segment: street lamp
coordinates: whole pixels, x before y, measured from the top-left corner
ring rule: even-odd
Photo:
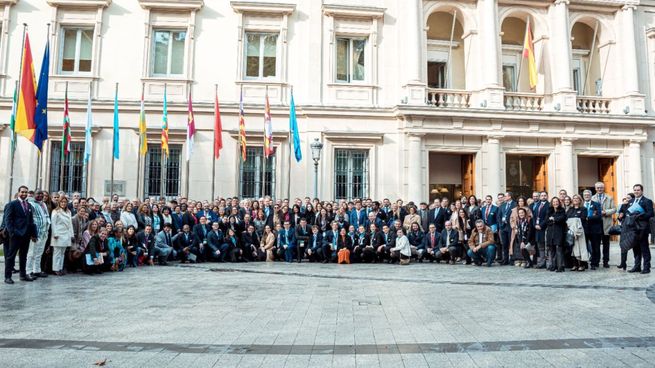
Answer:
[[[318,198],[318,167],[321,156],[321,152],[323,148],[323,143],[318,140],[320,139],[316,138],[314,140],[310,145],[312,156],[314,163],[314,198]]]

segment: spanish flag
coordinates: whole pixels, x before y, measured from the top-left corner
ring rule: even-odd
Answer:
[[[139,149],[141,155],[145,155],[148,150],[147,135],[147,128],[145,111],[144,100],[144,93],[142,89],[141,103],[140,107],[139,122],[139,129],[140,147],[140,151]]]
[[[523,57],[527,59],[529,80],[531,89],[535,89],[537,85],[538,81],[538,74],[537,67],[535,59],[535,54],[534,50],[533,37],[529,22],[527,24],[525,39],[524,44]]]
[[[28,35],[26,32],[23,53],[22,66],[21,64],[22,71],[16,116],[15,129],[16,133],[24,136],[32,142],[34,142],[36,128],[35,123],[36,94],[35,93],[36,87],[34,73],[32,54]]]
[[[243,105],[243,92],[241,89],[239,108],[239,140],[242,160],[245,162],[247,158],[247,143],[246,136],[245,121],[245,117]]]

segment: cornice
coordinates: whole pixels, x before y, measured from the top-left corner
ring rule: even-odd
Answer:
[[[599,10],[614,11],[625,7],[632,8],[636,7],[640,5],[640,0],[564,0],[565,2],[569,2],[571,10]],[[555,0],[558,1],[563,1],[561,0]]]
[[[295,4],[277,3],[257,2],[251,1],[231,1],[230,4],[233,9],[236,13],[263,13],[286,14],[288,15],[294,12],[296,6]]]
[[[386,8],[369,7],[359,6],[337,5],[325,4],[322,7],[323,13],[328,16],[338,17],[359,18],[383,18]]]
[[[47,0],[47,2],[50,6],[57,7],[83,7],[92,8],[107,7],[112,4],[112,0]],[[0,0],[0,3],[2,3],[2,0]]]
[[[156,9],[177,10],[196,11],[202,8],[204,4],[204,0],[138,0],[141,7],[145,9]]]
[[[0,6],[10,5],[14,5],[19,1],[17,0],[0,0]]]

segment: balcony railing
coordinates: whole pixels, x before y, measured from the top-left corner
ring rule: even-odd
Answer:
[[[576,102],[578,111],[585,114],[610,114],[610,107],[611,99],[602,97],[594,96],[577,96]]]
[[[442,108],[466,108],[470,107],[471,91],[445,89],[441,89],[427,88],[427,103],[434,106]]]
[[[526,112],[542,111],[544,106],[544,96],[532,93],[508,92],[504,92],[504,104],[506,109],[512,111],[528,111]]]

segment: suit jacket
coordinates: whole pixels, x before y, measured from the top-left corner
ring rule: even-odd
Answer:
[[[459,232],[455,229],[451,229],[450,234],[449,236],[447,229],[444,229],[441,233],[439,237],[438,247],[440,248],[447,247],[448,242],[447,244],[448,239],[450,239],[450,246],[456,246],[459,242]]]
[[[517,202],[513,200],[510,203],[506,202],[501,205],[499,209],[499,219],[500,229],[504,231],[510,231],[511,229],[510,219],[512,214],[512,210],[517,207]]]
[[[259,237],[255,231],[251,234],[246,231],[242,233],[241,239],[242,244],[247,247],[253,246],[257,249],[259,247],[260,243]]]
[[[173,243],[172,238],[172,233],[170,234],[169,239],[167,239],[166,234],[167,233],[163,230],[159,232],[155,238],[155,245],[157,248],[172,247]]]
[[[155,242],[155,237],[153,233],[150,233],[147,237],[144,231],[141,231],[137,233],[137,238],[138,246],[141,247],[146,250],[150,250],[154,244]]]
[[[603,199],[601,202],[599,194],[592,195],[592,201],[598,202],[601,206],[601,210],[606,212],[602,218],[603,224],[603,230],[605,235],[608,235],[609,228],[613,225],[613,215],[618,211],[614,203],[614,199],[606,194],[603,195]]]
[[[352,210],[349,215],[349,220],[350,224],[354,225],[356,229],[361,225],[365,224],[367,220],[366,210],[363,208],[359,211],[359,215],[357,214],[357,210],[355,209]]]
[[[337,240],[337,249],[339,249],[339,250],[343,248],[350,249],[348,250],[352,249],[352,242],[350,237],[346,234],[345,237],[343,237],[339,236]]]
[[[450,217],[447,210],[443,208],[439,207],[440,208],[435,208],[430,210],[428,215],[428,219],[429,223],[434,224],[436,228],[437,232],[441,232],[443,230],[446,219]]]
[[[328,230],[325,234],[323,239],[323,243],[326,247],[328,244],[332,244],[332,250],[336,250],[335,247],[336,249],[337,240],[339,235],[339,231],[337,229],[336,233],[332,230]]]
[[[582,204],[582,208],[587,209],[587,217],[586,226],[583,222],[584,231],[588,234],[598,234],[602,235],[604,232],[603,226],[602,211],[601,207],[599,203],[594,201],[589,201],[590,206],[588,210],[586,207],[586,202]]]
[[[322,247],[323,241],[322,233],[318,232],[315,234],[310,234],[310,236],[307,241],[306,246],[308,249],[312,249],[314,251]]]
[[[224,235],[220,230],[216,231],[216,232],[212,230],[211,229],[207,236],[207,244],[210,249],[214,252],[218,250],[220,250],[220,248],[226,240],[224,239]],[[196,242],[198,244],[202,242]]]
[[[186,212],[184,213],[183,213],[181,217],[182,221],[182,226],[185,225],[189,225],[192,230],[194,226],[198,223],[198,219],[193,217],[190,213]]]
[[[417,212],[421,219],[420,221],[421,225],[421,227],[424,231],[428,231],[429,223],[428,218],[429,220],[429,210],[418,209]]]
[[[397,246],[396,245],[396,235],[391,230],[385,236],[384,232],[380,232],[381,240],[382,238],[382,244],[386,246],[393,247]]]
[[[535,239],[536,243],[541,243],[545,242],[545,231],[547,226],[546,222],[548,215],[550,204],[546,201],[542,207],[541,202],[537,202],[533,204],[532,211],[532,224],[534,229]],[[536,229],[536,225],[540,225],[541,229]],[[538,209],[541,207],[541,210]]]
[[[206,230],[207,236],[203,231],[203,225],[199,223],[200,224],[198,224],[194,226],[192,231],[194,235],[195,241],[195,242],[194,246],[198,246],[199,244],[204,242],[207,240],[206,238],[212,230],[211,226],[208,224],[204,225],[207,231]]]
[[[305,246],[306,246],[312,233],[311,226],[307,225],[303,227],[299,225],[295,227],[296,238],[298,242],[304,242]]]
[[[368,233],[368,238],[369,242],[368,245],[370,245],[376,248],[381,245],[384,245],[384,238],[382,237],[382,233],[381,231],[377,231],[374,233]]]
[[[278,246],[282,246],[287,245],[290,247],[294,247],[296,246],[296,242],[295,233],[293,228],[289,228],[288,232],[286,229],[281,229],[278,234]]]
[[[410,243],[410,245],[417,247],[417,248],[421,246],[423,242],[424,237],[424,233],[420,230],[415,232],[410,231],[407,236]]]
[[[643,208],[644,212],[638,215],[637,214],[636,222],[639,228],[643,230],[642,236],[650,234],[649,224],[649,220],[654,217],[653,201],[649,199],[644,196],[642,196],[638,204]],[[627,207],[629,209],[633,205],[637,198],[630,200]]]
[[[492,232],[496,232],[498,229],[498,220],[497,216],[498,212],[498,207],[492,204],[490,209],[488,210],[487,206],[481,207],[481,217],[487,226],[491,228]]]
[[[179,249],[183,249],[189,247],[189,248],[193,246],[195,237],[193,233],[191,232],[188,233],[188,237],[184,232],[180,232],[173,237],[173,243],[175,248],[179,250]]]
[[[439,239],[441,234],[435,231],[434,235],[433,234],[429,232],[425,233],[425,235],[423,239],[423,243],[421,249],[430,250],[428,249],[438,248],[439,244]],[[434,247],[432,245],[432,236],[434,236]]]

